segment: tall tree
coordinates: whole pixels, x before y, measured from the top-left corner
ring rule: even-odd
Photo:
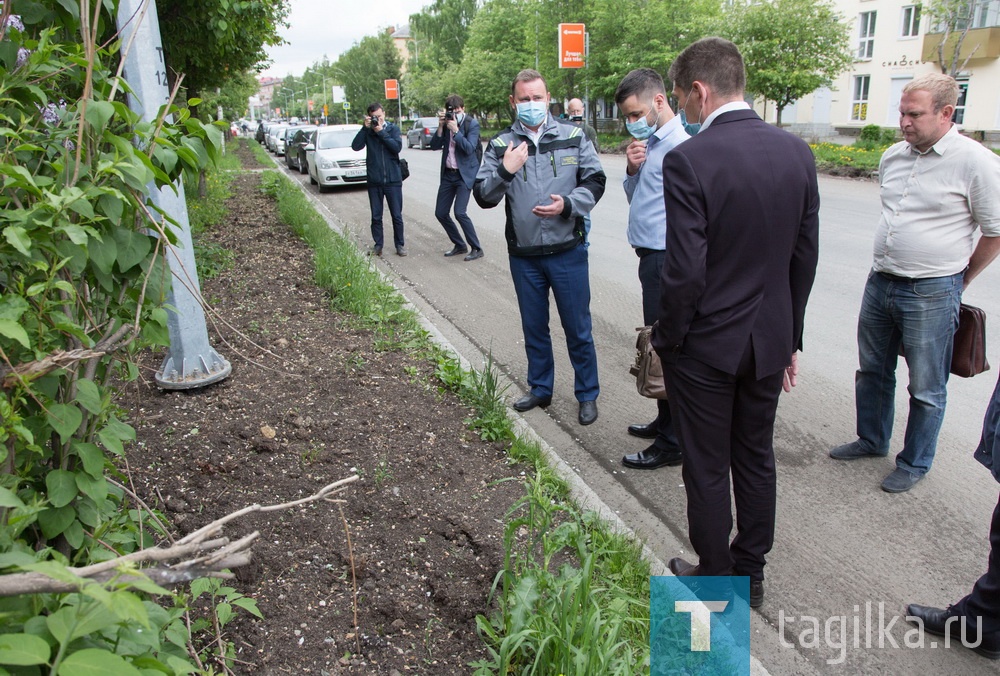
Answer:
[[[495,112],[500,119],[509,118],[510,108],[509,104],[510,84],[514,77],[521,69],[534,66],[534,55],[526,50],[523,13],[525,4],[523,0],[489,0],[480,9],[473,20],[459,72],[458,86],[465,100],[467,109],[482,112]]]
[[[708,34],[709,28],[718,15],[720,4],[717,0],[688,0],[684,2],[658,2],[654,0],[604,0],[596,3],[590,31],[590,87],[592,96],[611,100],[620,81],[631,70],[641,67],[654,69],[666,78],[667,71],[679,52],[692,42]]]
[[[384,96],[384,79],[399,79],[402,62],[389,34],[384,31],[375,36],[366,36],[341,55],[333,71],[344,87],[347,99],[354,106],[363,110],[370,103],[379,102],[390,116],[397,110],[396,101],[389,102]]]
[[[740,48],[746,64],[748,93],[775,102],[779,127],[784,108],[805,95],[829,84],[854,63],[855,55],[850,46],[849,30],[829,0],[774,0],[756,4],[734,5],[725,18],[725,33]]]
[[[929,32],[942,34],[936,50],[936,61],[942,73],[954,77],[965,68],[968,62],[981,47],[981,43],[966,45],[966,41],[974,23],[973,4],[970,0],[932,0],[925,9],[931,20]]]
[[[464,49],[474,17],[477,11],[477,0],[435,0],[432,4],[426,7],[420,12],[410,16],[410,31],[413,38],[411,51],[415,56],[409,68],[423,69],[454,66],[461,62]]]
[[[158,0],[157,7],[167,66],[174,73],[185,73],[183,84],[191,96],[197,96],[206,91],[221,87],[229,77],[249,70],[260,71],[267,62],[266,47],[283,43],[279,30],[287,25],[288,0]]]

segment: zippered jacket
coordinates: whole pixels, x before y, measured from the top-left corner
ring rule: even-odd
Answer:
[[[370,127],[361,127],[352,143],[352,147],[356,152],[366,147],[366,166],[369,183],[381,185],[402,185],[402,177],[399,156],[402,146],[401,136],[399,128],[390,122],[386,122],[382,130],[376,134]]]
[[[584,218],[601,198],[605,190],[606,178],[595,148],[580,128],[547,115],[535,146],[520,120],[503,130],[486,145],[482,164],[477,175],[473,191],[477,203],[484,208],[496,207],[505,196],[506,225],[505,233],[509,254],[521,256],[547,255],[569,250],[579,245],[585,238]],[[523,167],[514,175],[507,171],[501,162],[506,151],[523,142],[528,142],[528,157]],[[535,206],[552,203],[551,195],[561,195],[565,208],[559,216],[543,218],[531,213]]]

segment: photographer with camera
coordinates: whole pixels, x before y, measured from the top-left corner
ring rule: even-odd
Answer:
[[[399,156],[402,146],[400,129],[387,120],[380,103],[373,103],[368,106],[363,126],[358,132],[352,143],[352,147],[356,152],[366,147],[367,187],[372,217],[371,230],[374,243],[370,253],[381,257],[383,248],[383,198],[388,205],[393,226],[394,243],[397,255],[406,256],[402,215],[402,174]]]
[[[432,150],[444,149],[441,161],[441,176],[435,211],[435,215],[453,244],[453,248],[443,255],[450,257],[468,253],[463,260],[468,261],[479,259],[484,255],[473,224],[467,213],[467,209],[472,189],[480,164],[482,149],[480,142],[480,127],[477,121],[465,113],[463,97],[453,94],[446,98],[446,110],[439,114],[439,124],[430,146]],[[455,217],[461,225],[464,241],[449,213],[453,203]]]

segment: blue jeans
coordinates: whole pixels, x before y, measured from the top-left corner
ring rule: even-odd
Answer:
[[[858,337],[860,367],[856,375],[857,432],[860,441],[870,452],[884,455],[888,453],[894,417],[895,373],[901,343],[909,372],[910,406],[902,451],[896,457],[897,467],[921,476],[930,470],[945,409],[954,335],[957,328],[964,273],[944,277],[910,280],[894,278],[872,271],[869,275],[859,316]]]
[[[575,372],[575,396],[579,402],[595,400],[599,393],[599,386],[596,351],[592,333],[588,254],[587,250],[582,244],[570,250],[555,254],[536,256],[509,256],[510,268],[520,310],[528,367],[527,380],[533,395],[540,397],[551,397],[554,384],[554,362],[549,324],[549,292],[551,288],[566,337],[569,356]]]
[[[404,247],[404,225],[402,217],[402,185],[382,185],[369,182],[367,187],[372,217],[371,226],[371,232],[375,246],[381,249],[384,243],[383,238],[383,198],[388,205],[393,226],[394,244],[396,248]]]

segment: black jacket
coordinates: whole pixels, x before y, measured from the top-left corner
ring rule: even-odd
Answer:
[[[357,151],[367,147],[366,160],[368,183],[382,185],[402,185],[402,177],[399,156],[402,146],[401,135],[398,127],[387,121],[382,130],[376,134],[370,127],[361,127],[352,143],[352,148]]]

